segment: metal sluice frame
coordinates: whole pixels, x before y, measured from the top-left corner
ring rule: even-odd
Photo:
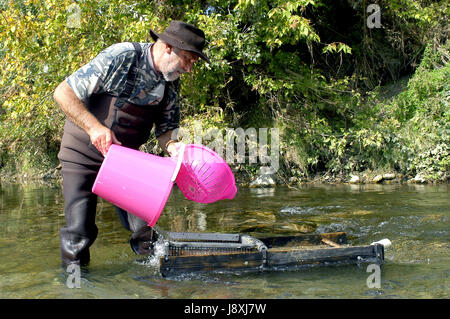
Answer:
[[[347,246],[345,233],[304,234],[297,236],[266,237],[259,239],[243,234],[209,233],[171,232],[165,231],[154,225],[152,235],[153,243],[158,242],[159,246],[163,251],[159,250],[160,266],[160,271],[163,276],[168,276],[186,272],[221,271],[231,271],[280,270],[306,266],[357,263],[365,263],[369,262],[380,264],[384,262],[384,250],[383,245],[378,243],[362,246]]]
[[[190,255],[200,255],[214,253],[220,253],[261,252],[264,262],[267,258],[267,246],[260,240],[248,235],[221,233],[204,233],[182,232],[171,232],[165,231],[154,225],[153,230],[156,235],[157,240],[162,240],[164,243],[164,256],[166,260],[171,256]]]

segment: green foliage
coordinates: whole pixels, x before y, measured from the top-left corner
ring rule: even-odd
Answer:
[[[157,21],[150,7],[127,1],[79,1],[78,3],[67,0],[61,1],[43,0],[4,1],[0,14],[1,18],[0,25],[0,53],[2,60],[0,67],[0,102],[2,110],[0,128],[0,152],[7,169],[20,171],[43,170],[56,166],[57,155],[64,117],[62,113],[53,101],[52,95],[55,88],[62,80],[87,62],[102,50],[113,43],[130,39],[145,39],[148,34],[148,27]]]
[[[406,172],[414,172],[421,173],[434,179],[438,179],[450,170],[450,154],[449,150],[450,140],[450,70],[448,50],[449,46],[442,47],[440,51],[433,52],[430,44],[425,51],[424,57],[414,76],[408,83],[407,89],[396,97],[388,107],[389,111],[398,122],[403,124],[396,133],[401,140],[402,144],[398,155],[400,169]]]
[[[353,125],[339,134],[333,134],[321,140],[332,156],[328,159],[327,168],[333,172],[339,171],[346,172],[381,169],[398,171],[406,175],[413,175],[419,173],[434,180],[445,179],[450,167],[449,147],[450,143],[450,110],[449,105],[450,89],[450,67],[448,63],[448,47],[442,47],[440,51],[435,52],[428,46],[421,64],[413,76],[408,82],[405,90],[391,99],[381,100],[381,92],[374,91],[364,104],[354,104],[355,110],[359,108],[359,114],[353,118]]]
[[[411,174],[423,171],[435,176],[448,171],[449,104],[447,27],[448,1],[404,0],[380,1],[383,28],[369,29],[365,27],[368,1],[300,0],[218,0],[200,1],[176,0],[154,1],[107,0],[21,0],[15,1],[1,0],[0,5],[0,118],[0,164],[8,171],[23,171],[56,166],[64,116],[52,99],[52,92],[61,81],[111,44],[123,41],[150,41],[149,28],[161,33],[173,18],[195,24],[205,31],[207,39],[206,52],[212,62],[196,64],[192,73],[183,75],[181,91],[182,127],[192,133],[195,120],[203,125],[203,131],[242,127],[277,127],[281,130],[280,149],[283,166],[289,174],[304,176],[325,171],[337,174],[374,169],[392,169]],[[403,91],[392,99],[384,95],[382,86],[414,74]],[[156,142],[152,139],[145,148],[153,151]]]

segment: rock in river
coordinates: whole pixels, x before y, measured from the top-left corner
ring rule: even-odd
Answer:
[[[378,183],[382,181],[383,180],[383,176],[381,175],[376,175],[372,180],[373,183]]]
[[[274,187],[276,184],[276,179],[275,174],[273,169],[266,167],[261,167],[259,171],[259,174],[256,178],[256,179],[251,182],[249,186],[250,188],[267,187]]]

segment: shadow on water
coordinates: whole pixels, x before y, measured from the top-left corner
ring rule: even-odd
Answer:
[[[154,262],[147,257],[138,257],[131,252],[128,242],[129,232],[123,229],[111,204],[100,199],[96,221],[100,233],[91,250],[92,261],[88,268],[81,273],[81,289],[69,289],[66,284],[67,274],[59,265],[59,230],[64,224],[62,191],[58,186],[10,186],[0,187],[0,298],[449,298],[449,224],[448,185],[338,185],[307,186],[294,190],[281,187],[271,189],[239,189],[236,199],[205,205],[186,200],[178,189],[174,188],[158,224],[161,228],[171,231],[241,233],[256,235],[278,235],[345,231],[351,245],[364,245],[387,237],[394,243],[386,252],[386,262],[382,267],[382,280],[380,289],[368,288],[366,282],[368,275],[365,265],[346,265],[326,267],[307,267],[276,272],[183,274],[173,278],[162,278]]]

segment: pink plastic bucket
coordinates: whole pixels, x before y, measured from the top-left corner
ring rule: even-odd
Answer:
[[[170,157],[161,157],[113,144],[110,148],[102,164],[93,186],[92,192],[115,205],[140,218],[146,221],[149,226],[154,226],[159,218],[162,211],[172,190],[173,184],[179,169],[180,161]]]
[[[202,145],[196,144],[187,144],[183,154],[182,164],[176,178],[177,185],[187,199],[206,204],[215,202],[219,200],[228,199],[233,199],[237,192],[237,188],[235,184],[235,179],[230,167],[216,152]]]

